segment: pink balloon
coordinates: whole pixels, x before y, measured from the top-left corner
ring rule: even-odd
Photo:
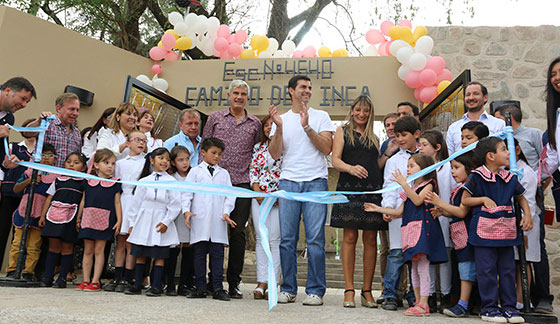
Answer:
[[[161,73],[162,69],[161,65],[157,64],[154,64],[152,67],[152,73],[157,75],[157,74]]]
[[[228,50],[229,54],[233,57],[239,57],[241,53],[243,50],[242,46],[239,44],[229,44]]]
[[[219,37],[214,41],[214,48],[220,52],[222,52],[228,48],[228,40],[225,39],[227,38]]]
[[[373,29],[372,29],[368,31],[365,36],[367,42],[373,45],[383,42],[385,39],[385,38],[381,32],[377,30]]]
[[[168,51],[172,49],[175,44],[176,40],[173,34],[171,33],[165,33],[162,37],[161,39],[163,47]]]
[[[442,72],[445,67],[445,59],[439,56],[434,56],[430,58],[429,58],[425,67],[425,69],[430,69],[438,73]]]
[[[220,25],[217,31],[217,36],[220,37],[226,38],[229,37],[230,33],[230,29],[229,26],[225,25]]]
[[[380,56],[389,56],[388,52],[388,48],[387,43],[388,45],[388,41],[381,42],[378,48],[378,52]]]
[[[406,85],[410,88],[416,88],[420,86],[421,85],[420,78],[419,80],[420,75],[419,71],[412,71],[408,73],[405,80]]]
[[[158,61],[164,59],[167,53],[168,52],[164,49],[158,46],[155,46],[150,49],[149,54],[150,58],[156,61]]]
[[[222,52],[220,58],[223,59],[232,59],[233,57],[229,51],[225,50],[227,51]]]
[[[394,26],[394,23],[386,20],[381,23],[380,28],[382,32],[385,36],[389,36],[389,31],[390,27]]]
[[[292,57],[295,58],[299,58],[303,57],[303,51],[301,50],[296,50],[292,53]]]
[[[400,21],[398,25],[401,26],[403,26],[408,27],[412,29],[412,24],[409,20],[405,19],[404,19]]]
[[[429,86],[431,87],[426,87],[421,90],[420,93],[420,101],[422,101],[424,103],[430,103],[437,95],[437,88],[434,86]]]
[[[451,81],[452,79],[452,74],[448,69],[444,69],[437,75],[436,84],[438,84],[442,81],[446,80]]]
[[[315,57],[316,55],[316,49],[312,46],[307,46],[303,51],[303,57]]]
[[[176,61],[178,58],[178,54],[176,52],[172,51],[171,51],[166,54],[165,59],[167,61]]]
[[[247,40],[248,36],[247,32],[244,30],[238,30],[235,34],[235,39],[237,44],[242,44]]]
[[[418,100],[420,100],[420,94],[422,90],[425,87],[420,86],[416,88],[414,92],[414,97]]]
[[[427,87],[428,86],[433,86],[437,79],[437,73],[430,69],[425,68],[425,69],[420,72],[419,76],[419,80],[422,85]]]

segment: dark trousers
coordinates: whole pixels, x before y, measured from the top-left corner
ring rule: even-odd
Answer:
[[[21,200],[21,197],[2,196],[0,203],[0,270],[2,267],[2,262],[4,258],[4,255],[8,241],[9,236],[12,229],[12,219],[14,211],[17,209]]]
[[[534,275],[534,281],[532,281],[530,290],[531,294],[531,299],[534,305],[536,305],[542,300],[552,303],[554,296],[550,294],[550,273],[549,262],[545,244],[545,217],[544,194],[540,186],[537,191],[536,199],[537,205],[541,211],[540,215],[540,236],[541,260],[537,263],[533,263]],[[553,194],[556,204],[557,215],[560,214],[560,210],[558,206],[560,203],[560,188],[553,189]],[[560,172],[556,171],[555,174],[555,184],[556,186],[560,185],[560,177]],[[557,176],[559,181],[556,181]]]
[[[237,226],[234,228],[229,227],[229,256],[227,270],[227,280],[229,284],[229,287],[235,287],[241,282],[241,274],[243,270],[246,241],[246,235],[245,226],[248,220],[251,207],[251,198],[237,198],[236,200],[235,207],[230,216],[231,219],[236,222]],[[250,189],[250,185],[247,183],[235,185],[239,187]]]
[[[192,245],[194,256],[195,285],[199,289],[206,290],[207,288],[206,278],[207,256],[210,255],[211,279],[212,286],[215,292],[223,289],[223,274],[224,244],[220,243],[215,243],[208,241],[202,241]]]
[[[499,310],[498,302],[499,300],[502,310],[508,310],[514,313],[518,313],[515,307],[517,302],[516,291],[516,272],[513,247],[481,247],[475,246],[474,253],[478,285],[481,299],[481,314],[487,312],[495,311]]]

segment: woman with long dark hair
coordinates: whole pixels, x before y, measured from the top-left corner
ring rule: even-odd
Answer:
[[[92,157],[96,150],[98,141],[104,131],[108,130],[109,121],[111,116],[114,112],[116,108],[114,106],[109,108],[105,109],[101,116],[91,128],[91,129],[84,134],[83,139],[82,153],[89,159]]]

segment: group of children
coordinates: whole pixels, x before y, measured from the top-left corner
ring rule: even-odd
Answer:
[[[72,269],[74,244],[83,240],[84,250],[82,262],[84,280],[74,289],[84,291],[98,291],[102,289],[100,280],[105,263],[105,245],[116,239],[115,260],[115,279],[102,288],[107,291],[124,292],[128,294],[141,294],[146,271],[151,265],[150,285],[146,296],[160,296],[164,293],[173,296],[179,294],[194,298],[205,298],[208,293],[206,286],[207,257],[210,256],[212,292],[214,299],[229,300],[229,296],[222,287],[224,248],[228,243],[227,226],[237,226],[228,216],[234,208],[236,198],[164,189],[179,181],[231,186],[230,173],[217,165],[225,148],[223,142],[216,138],[207,138],[200,144],[203,161],[197,166],[190,169],[190,152],[184,146],[176,146],[169,152],[165,147],[158,148],[145,156],[147,137],[142,131],[133,131],[127,135],[128,156],[118,160],[110,149],[98,149],[89,162],[82,152],[74,152],[65,157],[64,167],[70,171],[87,172],[105,180],[93,179],[42,173],[36,180],[26,250],[26,263],[22,273],[24,279],[31,280],[41,252],[41,238],[49,239],[44,275],[40,282],[41,287],[66,288],[67,275]],[[9,277],[14,277],[32,170],[28,169],[14,185],[14,192],[24,192],[20,205],[12,217],[16,230],[10,253]],[[52,145],[44,144],[40,163],[53,166],[58,154]],[[179,252],[182,256],[179,290],[175,284],[175,272]],[[135,186],[131,181],[138,181],[145,184]],[[54,281],[56,266],[60,275]]]
[[[391,249],[394,249],[393,240],[400,240],[401,248],[397,252],[402,258],[389,258],[388,262],[401,262],[386,269],[400,269],[407,262],[411,262],[411,279],[416,301],[405,311],[405,315],[421,316],[429,314],[428,298],[434,292],[435,275],[430,270],[431,265],[440,264],[440,286],[448,295],[451,285],[451,275],[445,273],[453,266],[457,266],[460,278],[460,299],[456,305],[442,312],[448,316],[457,317],[468,316],[469,301],[473,284],[477,281],[481,302],[481,318],[487,322],[520,323],[524,321],[517,309],[516,273],[519,269],[515,262],[514,247],[522,244],[522,237],[518,230],[517,225],[525,231],[538,231],[538,223],[533,230],[533,220],[538,221],[535,198],[538,182],[535,172],[527,165],[520,147],[516,144],[516,157],[523,174],[522,181],[507,170],[509,166],[509,152],[504,141],[497,137],[488,137],[488,128],[480,122],[467,122],[462,129],[462,148],[479,140],[474,152],[467,153],[409,183],[403,174],[411,175],[447,158],[447,149],[441,133],[433,130],[421,132],[420,123],[413,117],[402,117],[395,123],[395,134],[401,150],[387,161],[384,187],[397,183],[403,190],[383,194],[382,207],[369,203],[364,204],[365,211],[382,213],[385,220],[390,222]],[[451,241],[455,250],[457,265],[451,265],[447,240]],[[517,224],[513,199],[518,202],[522,212],[522,220]],[[529,247],[539,245],[538,234],[529,236]],[[387,280],[385,290],[396,291],[397,287],[387,287]],[[391,232],[391,225],[399,227]]]

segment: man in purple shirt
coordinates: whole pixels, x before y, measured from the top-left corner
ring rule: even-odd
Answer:
[[[80,103],[79,98],[74,93],[64,93],[57,98],[55,102],[57,111],[56,118],[52,121],[50,123],[45,134],[45,143],[49,143],[55,147],[57,154],[57,161],[54,166],[60,167],[64,167],[66,156],[75,151],[80,151],[82,145],[80,131],[75,125],[77,119],[79,115]]]
[[[247,113],[245,108],[248,98],[249,86],[245,81],[235,80],[230,83],[228,95],[230,105],[228,109],[214,112],[208,118],[203,133],[203,138],[214,137],[221,139],[226,145],[219,165],[228,171],[231,177],[232,185],[250,189],[249,170],[253,146],[261,140],[261,121],[253,115]],[[251,205],[251,198],[237,198],[235,208],[229,217],[239,225],[234,228],[229,228],[229,254],[227,272],[227,280],[229,284],[229,297],[239,299],[243,297],[239,289],[240,277],[243,269],[246,240],[245,225],[248,221]]]

